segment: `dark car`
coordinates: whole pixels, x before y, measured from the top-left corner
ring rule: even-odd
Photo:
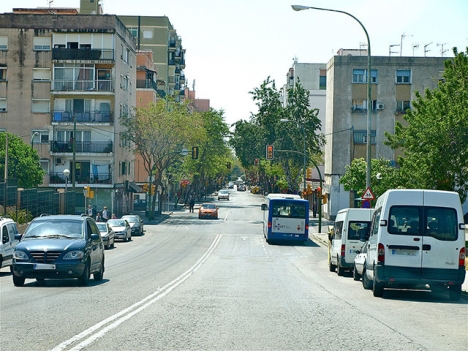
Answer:
[[[139,215],[125,215],[120,218],[127,220],[131,228],[131,231],[132,235],[143,235],[144,230],[143,221]]]
[[[80,285],[87,285],[91,274],[95,275],[94,280],[99,281],[103,279],[104,269],[104,245],[98,228],[94,219],[88,216],[70,215],[48,215],[34,218],[23,235],[17,235],[20,240],[14,251],[13,268],[13,282],[15,286],[23,286],[27,277],[41,281],[48,279],[78,278]]]

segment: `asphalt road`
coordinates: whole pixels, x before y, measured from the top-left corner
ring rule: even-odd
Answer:
[[[466,350],[468,343],[467,301],[451,302],[446,294],[423,291],[386,291],[384,298],[376,298],[350,277],[340,277],[328,271],[326,247],[311,240],[305,245],[297,244],[268,245],[263,238],[261,226],[260,196],[233,190],[230,201],[216,202],[220,208],[220,220],[199,220],[196,213],[176,212],[167,220],[156,225],[146,225],[146,234],[128,243],[116,242],[116,248],[106,251],[106,270],[103,282],[93,282],[87,287],[80,287],[75,280],[59,281],[48,280],[43,285],[29,279],[23,288],[14,287],[8,269],[0,270],[0,349],[7,350],[219,350]]]

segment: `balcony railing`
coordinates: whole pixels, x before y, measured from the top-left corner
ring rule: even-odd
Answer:
[[[55,60],[114,60],[114,49],[80,49],[58,48],[54,48],[52,51],[52,59]]]
[[[61,122],[68,123],[73,122],[73,118],[75,117],[77,122],[86,123],[113,123],[113,114],[110,112],[103,112],[95,111],[97,112],[76,113],[57,111],[52,112],[52,122]]]
[[[114,92],[114,84],[113,80],[53,80],[52,89],[54,91],[85,91]]]
[[[92,172],[86,175],[82,174],[75,174],[75,184],[112,184],[112,174],[108,173],[103,173],[93,174]],[[49,177],[50,178],[49,183],[52,184],[65,184],[67,179],[63,174],[63,172],[50,172]],[[68,179],[69,184],[68,185],[71,189],[71,176],[69,176]]]
[[[152,89],[157,90],[157,85],[155,81],[148,79],[144,79],[146,80],[137,80],[137,83],[136,88],[139,89]]]
[[[105,153],[105,154],[113,152],[113,145],[112,141],[76,141],[76,147],[75,152],[78,153]],[[51,141],[51,152],[56,154],[69,153],[73,152],[73,141],[64,142],[56,141]]]

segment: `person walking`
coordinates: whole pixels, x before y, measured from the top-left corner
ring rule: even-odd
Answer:
[[[88,205],[87,214],[89,217],[94,217],[93,214],[93,210],[91,205]]]
[[[96,216],[96,222],[102,222],[103,220],[102,215],[101,217],[101,213],[98,212]]]
[[[107,222],[110,216],[109,217],[109,213],[107,209],[107,206],[104,206],[102,213],[102,218],[104,222]]]
[[[190,199],[189,206],[189,212],[194,213],[194,209],[195,201],[193,197]]]

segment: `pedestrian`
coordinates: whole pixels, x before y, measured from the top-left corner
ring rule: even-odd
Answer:
[[[102,222],[103,220],[102,215],[101,217],[101,213],[98,212],[96,216],[96,222]]]
[[[115,214],[113,212],[112,217],[112,219],[116,219],[117,218]]]
[[[92,208],[92,217],[95,218],[97,214],[97,210],[96,205],[93,205]]]
[[[90,205],[88,205],[87,214],[89,217],[94,217],[93,214],[92,206]]]
[[[194,213],[194,207],[195,201],[193,197],[190,199],[189,206],[189,212]]]
[[[102,213],[102,218],[104,222],[107,222],[109,218],[109,213],[107,209],[107,206],[104,206]]]
[[[317,212],[317,204],[315,200],[313,203],[313,217],[316,218]]]

